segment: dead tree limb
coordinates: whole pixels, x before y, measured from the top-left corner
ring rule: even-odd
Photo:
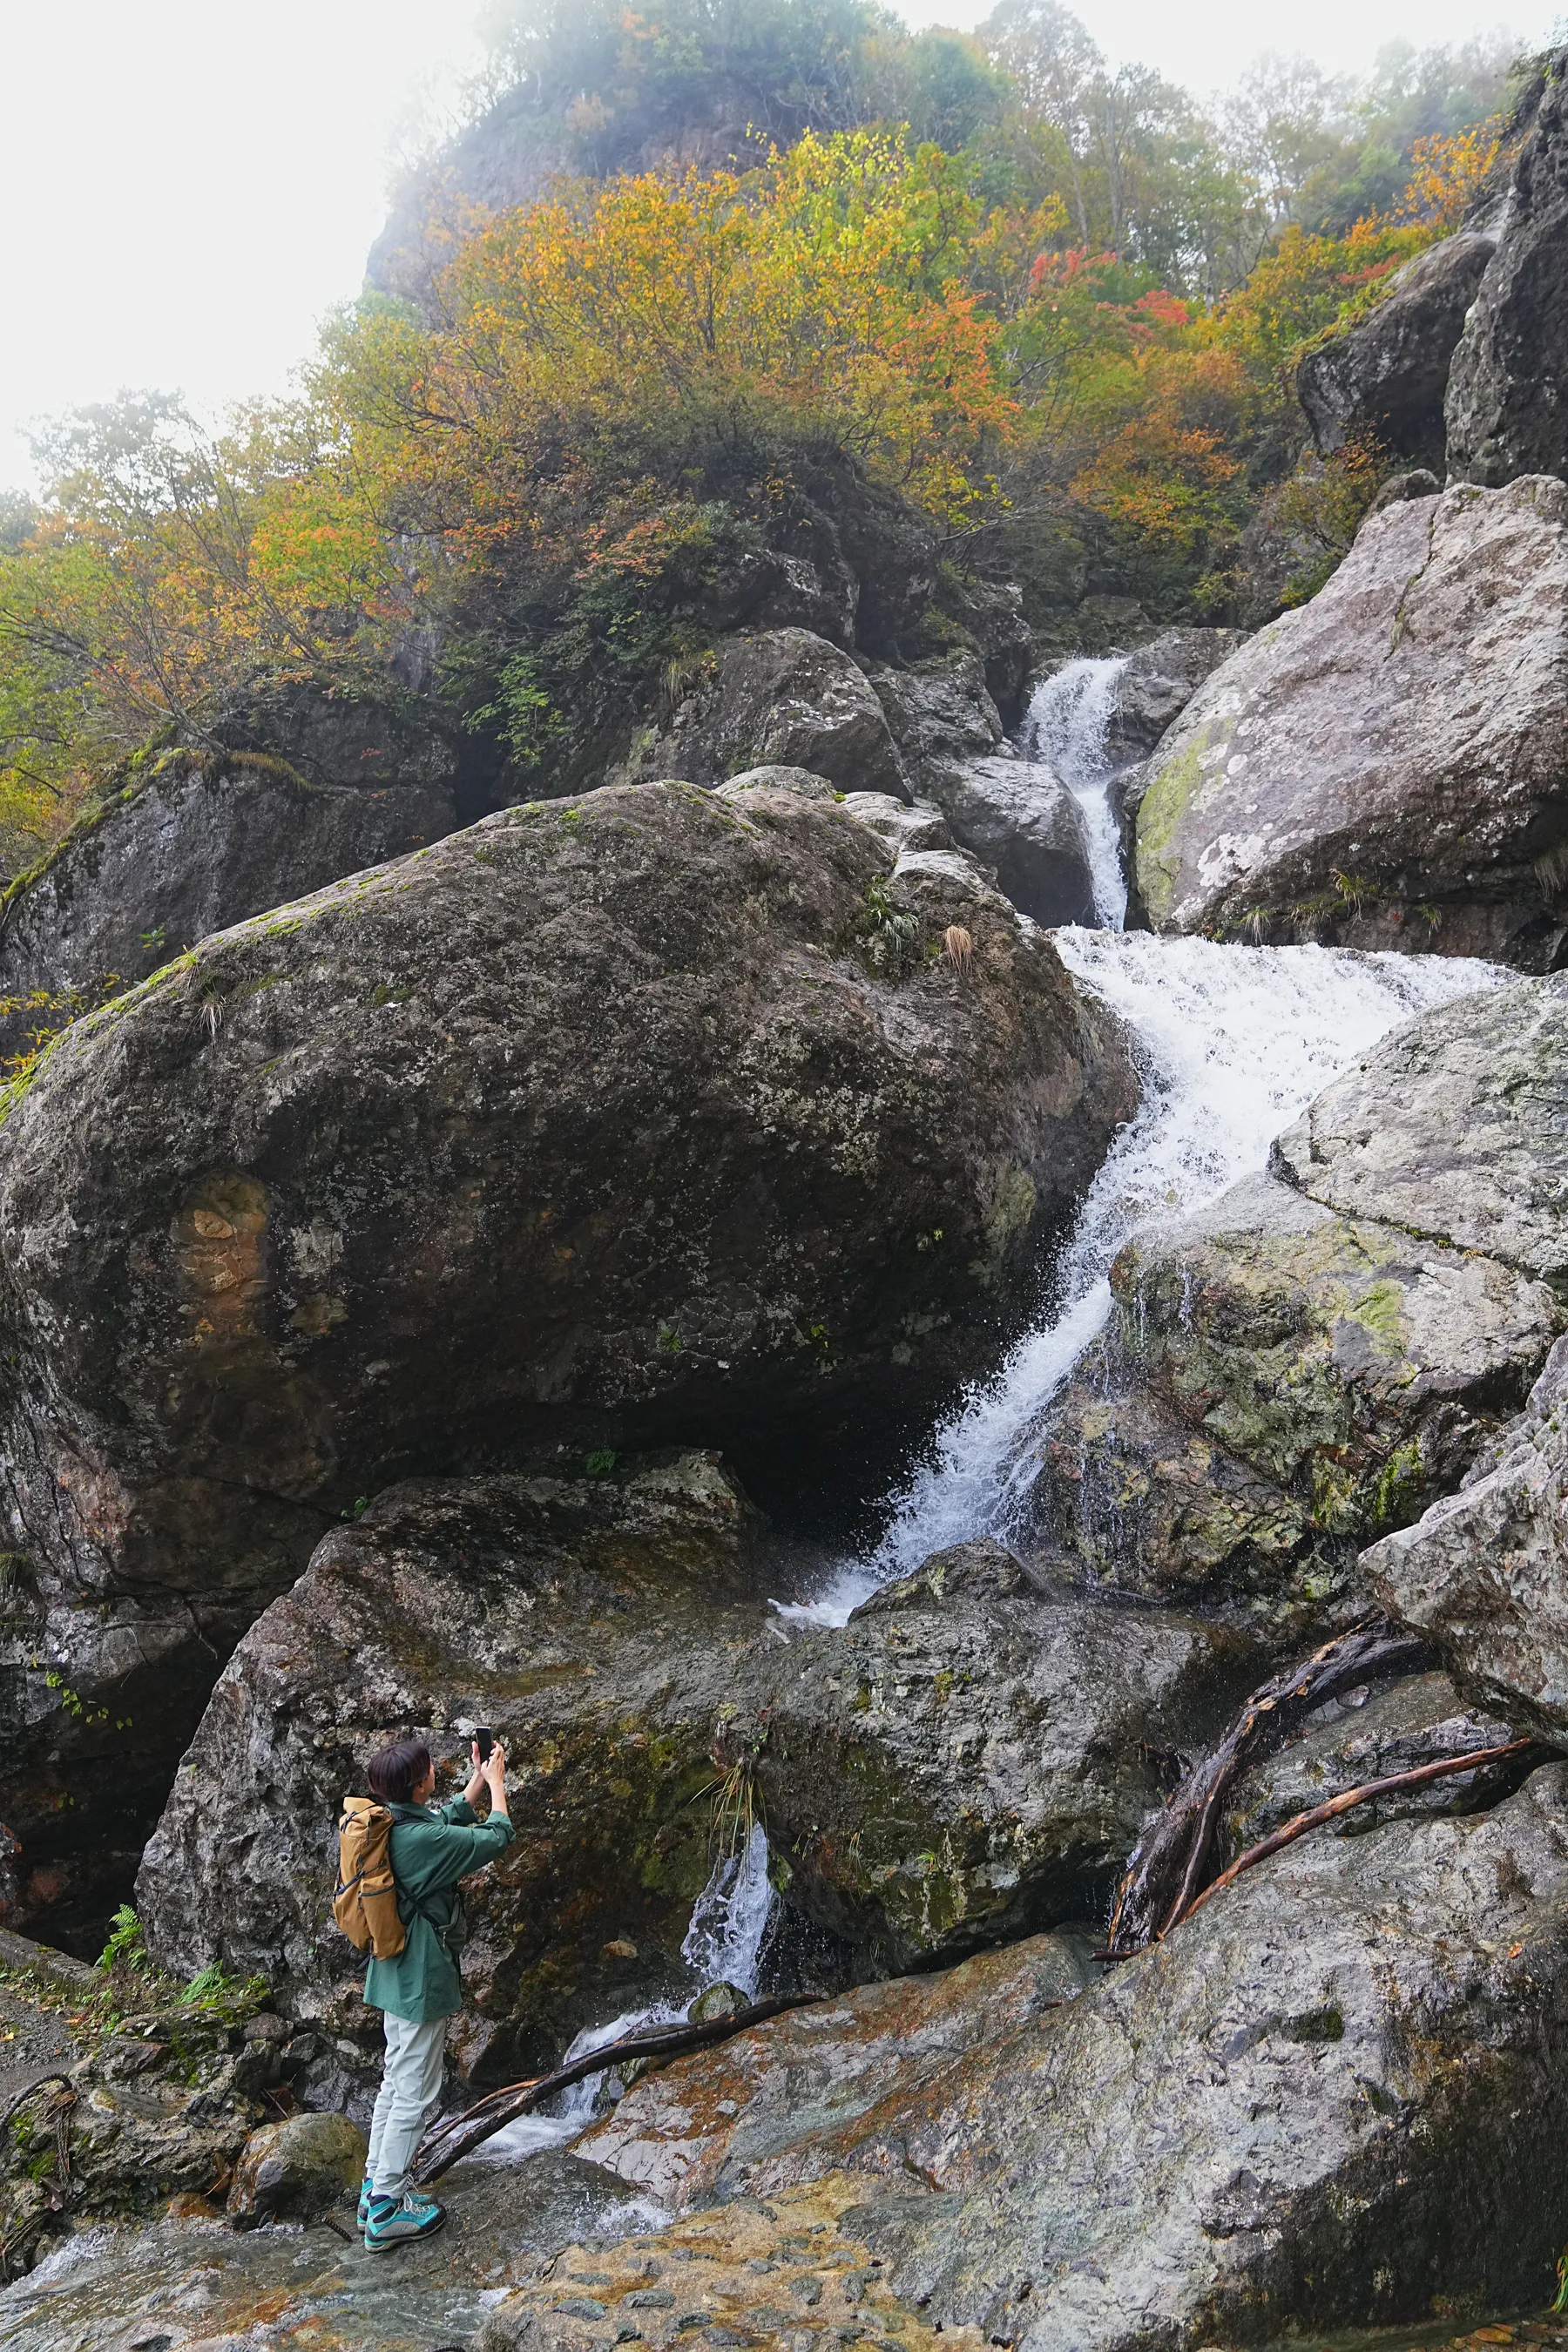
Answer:
[[[1279,1745],[1311,1710],[1343,1690],[1382,1674],[1412,1672],[1427,1655],[1424,1643],[1377,1617],[1323,1644],[1301,1664],[1270,1679],[1252,1693],[1217,1746],[1191,1769],[1134,1850],[1118,1893],[1104,1958],[1126,1958],[1162,1936],[1190,1908],[1210,1866],[1222,1808],[1232,1786],[1244,1771]]]
[[[724,2042],[776,2015],[819,2000],[822,1995],[773,1997],[721,2017],[698,2022],[675,2021],[668,2026],[646,2029],[584,2053],[543,2076],[501,2087],[426,2134],[412,2166],[413,2178],[424,2185],[439,2179],[472,2149],[518,2118],[535,2110],[549,2098],[582,2080],[636,2058],[679,2056]]]
[[[1454,1758],[1443,1759],[1358,1786],[1296,1816],[1242,1853],[1194,1899],[1173,1925],[1181,1925],[1243,1874],[1312,1829],[1361,1804],[1411,1789],[1446,1776],[1496,1764],[1521,1755],[1539,1745],[1531,1739],[1520,1739]]]

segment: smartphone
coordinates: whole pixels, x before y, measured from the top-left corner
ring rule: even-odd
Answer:
[[[481,1765],[489,1758],[494,1743],[491,1727],[480,1726],[476,1727],[474,1739],[477,1746],[479,1760]]]

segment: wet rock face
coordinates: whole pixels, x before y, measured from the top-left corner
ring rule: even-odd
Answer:
[[[1329,456],[1352,440],[1372,441],[1391,456],[1443,471],[1446,434],[1444,403],[1450,362],[1497,242],[1489,234],[1470,230],[1447,237],[1405,265],[1390,282],[1388,293],[1373,312],[1344,334],[1312,348],[1298,365],[1297,391],[1321,455]],[[1515,471],[1547,470],[1531,464]]]
[[[998,1546],[966,1546],[878,1595],[843,1627],[788,1626],[763,1603],[745,1507],[711,1463],[689,1456],[618,1478],[502,1479],[394,1489],[321,1549],[307,1575],[251,1629],[221,1678],[142,1868],[137,1900],[153,1948],[170,1965],[261,1971],[314,2015],[363,1969],[326,1921],[336,1808],[377,1745],[411,1724],[455,1758],[467,1723],[491,1723],[521,1775],[513,1846],[475,1885],[465,1976],[476,2005],[458,2032],[463,2064],[487,2072],[553,2059],[579,2027],[643,2000],[698,1990],[679,1958],[693,1900],[710,1875],[714,1790],[737,1772],[764,1821],[788,1902],[879,1972],[1093,1912],[1161,1790],[1160,1758],[1204,1743],[1258,1672],[1253,1646],[1173,1612],[1104,1609],[1079,1595],[1040,1591]]]
[[[351,784],[307,782],[270,759],[235,754],[203,761],[172,753],[144,782],[134,782],[97,817],[79,825],[30,880],[22,881],[0,908],[0,999],[80,991],[91,1001],[140,981],[208,935],[353,872],[385,861],[452,832],[458,822],[450,779],[436,775]],[[0,1014],[0,1056],[21,1053],[43,1015],[24,1004]]]
[[[994,1354],[1046,1238],[1086,1182],[1136,1089],[1123,1049],[1103,1017],[1079,999],[1051,947],[961,866],[891,881],[886,846],[837,806],[759,790],[739,809],[686,785],[658,784],[521,808],[205,942],[189,961],[67,1033],[0,1129],[4,1320],[12,1377],[4,1457],[18,1570],[8,1630],[22,1771],[56,1752],[59,1784],[127,1713],[173,1765],[216,1666],[247,1621],[296,1576],[331,1519],[405,1469],[527,1457],[542,1444],[620,1445],[710,1434],[790,1486],[780,1432],[812,1448],[853,1423],[858,1462]],[[939,956],[951,922],[973,935],[966,972]]]
[[[812,771],[843,791],[873,790],[908,797],[900,763],[880,702],[863,671],[847,652],[805,627],[784,627],[722,640],[710,669],[693,685],[666,729],[637,746],[627,771],[642,777],[678,776],[712,786],[744,770],[778,762]]]
[[[1537,98],[1533,122],[1520,150],[1497,234],[1497,247],[1479,285],[1452,364],[1447,391],[1447,466],[1452,477],[1497,486],[1526,474],[1563,474],[1568,467],[1568,266],[1563,259],[1568,231],[1568,104],[1561,50],[1550,62]]]
[[[247,2352],[280,2334],[324,2352],[389,2352],[390,2347],[474,2345],[501,2294],[532,2281],[566,2248],[572,2268],[599,2267],[620,2257],[620,2238],[644,2220],[632,2191],[604,2170],[552,2150],[521,2166],[466,2164],[440,2184],[449,2224],[431,2241],[403,2246],[391,2260],[365,2256],[337,2231],[353,2229],[353,2199],[344,2199],[334,2216],[338,2230],[321,2223],[236,2231],[222,2219],[221,2207],[193,2190],[178,2195],[167,2217],[134,2225],[100,2222],[89,2238],[69,2241],[28,2276],[0,2291],[0,2344],[12,2352],[65,2352],[107,2341],[151,2352],[157,2347]],[[199,2185],[216,2179],[210,2165]]]
[[[1046,1426],[1036,1499],[1042,1526],[1102,1579],[1131,1591],[1220,1602],[1289,1647],[1366,1604],[1355,1554],[1373,1532],[1415,1517],[1432,1496],[1453,1486],[1529,1386],[1564,1320],[1555,1290],[1439,1218],[1440,1181],[1429,1161],[1413,1169],[1407,1223],[1386,1192],[1377,1194],[1399,1222],[1383,1222],[1346,1202],[1343,1215],[1266,1177],[1246,1181],[1187,1223],[1123,1249],[1113,1268],[1114,1318],[1054,1407]],[[1405,1105],[1383,1075],[1362,1097],[1363,1125],[1397,1126]],[[1529,1110],[1518,1104],[1512,1144],[1528,1151]],[[1492,999],[1468,1000],[1478,1021]],[[1438,1013],[1402,1034],[1421,1037]]]
[[[507,2295],[487,2315],[475,2352],[582,2352],[585,2344],[640,2341],[664,2352],[696,2340],[713,2346],[869,2342],[907,2347],[907,2352],[982,2352],[983,2338],[976,2329],[945,2327],[894,2293],[884,2259],[841,2221],[857,2184],[839,2179],[767,2200],[745,2199],[614,2245],[593,2241],[568,2247],[546,2276]]]
[[[1355,946],[1485,956],[1535,971],[1552,968],[1568,934],[1559,906],[1558,856],[1568,824],[1568,488],[1536,474],[1492,492],[1462,485],[1436,498],[1403,500],[1368,517],[1347,560],[1310,604],[1269,625],[1212,675],[1153,756],[1137,821],[1136,880],[1154,929],[1267,940],[1326,940]]]
[[[659,2116],[683,2105],[700,2125],[705,2179],[752,2163],[747,2189],[859,2173],[867,2193],[843,2221],[887,2260],[890,2288],[949,2326],[963,2321],[1036,2352],[1108,2352],[1262,2338],[1289,2318],[1302,2329],[1417,2319],[1439,2307],[1531,2304],[1548,2293],[1568,2207],[1553,2149],[1566,2116],[1560,2053],[1568,2018],[1563,1921],[1568,1900],[1568,1769],[1551,1767],[1496,1811],[1471,1819],[1396,1822],[1361,1838],[1304,1840],[1250,1874],[1166,1939],[1063,2007],[978,2034],[916,2086],[857,2111],[807,2099],[791,2140],[765,2055],[750,2060],[760,2099],[724,2126],[707,2096],[709,2060],[685,2060],[636,2092],[616,2122],[632,2168],[652,2162]],[[830,2012],[808,2063],[807,2085],[851,2078],[859,2049],[875,2055],[879,2021],[874,2009],[856,2018]],[[765,2054],[769,2037],[804,2039],[805,2019],[760,2029],[753,2041]]]
[[[1383,1605],[1435,1643],[1459,1680],[1479,1701],[1560,1747],[1568,1744],[1568,1559],[1563,1534],[1568,1478],[1568,1348],[1558,1342],[1524,1412],[1478,1460],[1460,1492],[1434,1505],[1419,1522],[1380,1542],[1364,1556],[1363,1567]]]
[[[1054,1932],[975,1957],[950,1969],[870,1984],[765,2023],[693,2063],[680,2060],[648,2075],[574,2144],[576,2151],[678,2210],[749,2195],[766,2198],[836,2166],[841,2150],[862,2141],[872,2116],[888,2116],[1001,2037],[1031,2025],[1100,1979],[1089,1955],[1100,1937],[1089,1928]]]

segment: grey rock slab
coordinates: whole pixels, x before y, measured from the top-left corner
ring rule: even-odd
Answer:
[[[952,850],[956,846],[944,817],[933,804],[921,801],[910,805],[887,793],[854,793],[845,795],[842,803],[847,813],[880,836],[900,855],[905,851]]]
[[[1471,228],[1448,236],[1405,264],[1389,280],[1386,293],[1372,312],[1343,334],[1313,346],[1298,365],[1297,392],[1321,455],[1329,456],[1353,439],[1373,443],[1395,457],[1442,467],[1445,446],[1444,400],[1451,360],[1497,242],[1492,236]]]
[[[3,1603],[17,1770],[53,1759],[29,1807],[60,1827],[110,1766],[117,1833],[143,1838],[136,1815],[188,1738],[223,1656],[341,1513],[405,1472],[529,1459],[541,1448],[721,1441],[794,1493],[788,1448],[841,1441],[860,1465],[1003,1348],[1042,1252],[1136,1097],[1120,1033],[1077,992],[1049,941],[965,877],[892,883],[887,846],[837,805],[758,790],[736,806],[679,782],[529,804],[226,932],[62,1036],[0,1124],[0,1319],[13,1364],[3,1449],[15,1553]],[[898,970],[879,971],[873,881],[900,910]],[[964,974],[940,958],[944,928],[970,928],[974,954]]]
[[[903,670],[878,665],[869,678],[881,703],[910,788],[930,794],[938,780],[1001,748],[1004,738],[1003,721],[987,688],[984,667],[977,654],[959,653]]]
[[[1523,1413],[1478,1461],[1461,1491],[1436,1503],[1415,1524],[1384,1538],[1363,1556],[1363,1567],[1380,1601],[1399,1621],[1427,1635],[1468,1692],[1518,1727],[1561,1746],[1568,1744],[1568,1412],[1563,1391],[1568,1370],[1568,1347],[1559,1340]]]
[[[1227,1801],[1224,1820],[1225,1861],[1228,1862],[1297,1816],[1360,1786],[1433,1763],[1509,1743],[1514,1735],[1506,1721],[1467,1702],[1447,1674],[1433,1671],[1349,1692],[1315,1711],[1301,1735],[1238,1780]],[[1455,1774],[1351,1810],[1337,1825],[1337,1834],[1357,1837],[1392,1819],[1435,1813],[1469,1813],[1496,1801],[1511,1785],[1515,1769],[1503,1764]]]
[[[1568,109],[1563,80],[1564,51],[1548,58],[1526,94],[1521,112],[1527,127],[1496,229],[1497,247],[1481,278],[1449,372],[1446,401],[1448,470],[1455,477],[1495,486],[1534,472],[1562,475],[1568,467]]]
[[[1114,768],[1146,758],[1212,672],[1246,642],[1246,633],[1237,628],[1191,628],[1168,629],[1131,652],[1116,682],[1115,703],[1107,734],[1106,753]]]
[[[1136,883],[1153,928],[1261,940],[1325,940],[1355,946],[1485,956],[1529,970],[1550,969],[1565,935],[1554,855],[1568,833],[1568,486],[1537,474],[1491,491],[1463,484],[1436,498],[1403,500],[1368,516],[1347,559],[1312,602],[1270,624],[1211,675],[1152,757],[1137,819]]]
[[[1330,1086],[1273,1146],[1274,1171],[1303,1193],[1342,1214],[1377,1217],[1410,1234],[1483,1254],[1562,1289],[1568,1265],[1568,974],[1554,974],[1456,1000],[1407,1024],[1373,1046],[1363,1064]]]

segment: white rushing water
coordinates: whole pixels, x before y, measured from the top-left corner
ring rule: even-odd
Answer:
[[[1127,656],[1070,659],[1035,688],[1021,732],[1021,748],[1026,757],[1047,764],[1077,802],[1084,821],[1097,919],[1107,930],[1121,931],[1125,920],[1129,892],[1122,865],[1120,820],[1109,796],[1112,772],[1107,751],[1108,731],[1115,708],[1118,683],[1127,664]]]
[[[680,1954],[701,1990],[719,1981],[729,1984],[750,1999],[754,1998],[777,1898],[768,1875],[769,1850],[764,1829],[754,1823],[738,1852],[720,1860],[694,1906]],[[605,2076],[596,2074],[572,2086],[558,2099],[556,2114],[521,2117],[474,2151],[480,2160],[515,2162],[546,2147],[559,2146],[586,2128],[602,2099]],[[564,2056],[567,2063],[644,2026],[672,2022],[687,2015],[688,2002],[668,2002],[627,2011],[578,2033]]]
[[[1057,1273],[1057,1308],[1016,1346],[995,1381],[973,1392],[937,1433],[927,1458],[893,1504],[885,1535],[870,1554],[844,1567],[816,1601],[782,1613],[835,1624],[882,1581],[911,1571],[931,1552],[984,1534],[1015,1538],[1021,1532],[1036,1467],[1032,1440],[1045,1409],[1110,1314],[1109,1265],[1126,1239],[1187,1216],[1247,1174],[1263,1170],[1272,1139],[1381,1035],[1407,1018],[1456,996],[1497,985],[1513,975],[1479,962],[1302,947],[1271,950],[1221,945],[1203,940],[1068,929],[1052,934],[1068,969],[1118,1013],[1136,1042],[1144,1088],[1140,1113],[1118,1139],[1090,1189]]]

